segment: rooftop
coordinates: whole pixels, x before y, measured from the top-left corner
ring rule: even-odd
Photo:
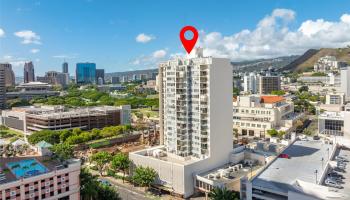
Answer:
[[[52,172],[50,171],[54,171],[59,167],[63,167],[61,163],[59,161],[53,160],[49,157],[35,156],[37,157],[16,157],[4,158],[0,158],[0,167],[1,171],[0,174],[4,174],[2,176],[6,178],[0,178],[0,185],[6,183],[18,180],[22,178],[26,178],[45,173]],[[27,172],[34,172],[35,170],[35,173],[28,173],[27,175]],[[31,164],[35,162],[37,164]]]
[[[344,118],[345,113],[344,111],[338,112],[334,112],[326,111],[328,112],[324,112],[319,115],[319,118],[324,118],[338,120],[343,120]]]
[[[290,155],[290,159],[284,158],[278,158],[269,165],[264,171],[254,178],[252,182],[254,186],[258,186],[260,187],[269,189],[283,193],[287,193],[289,189],[295,191],[294,185],[298,179],[299,180],[311,183],[315,183],[315,170],[317,170],[320,176],[323,170],[322,165],[322,158],[324,158],[324,166],[327,161],[328,150],[331,151],[332,145],[328,144],[324,144],[324,142],[320,140],[310,140],[306,139],[304,140],[298,140],[285,149],[282,153]]]
[[[105,112],[118,110],[122,109],[120,107],[110,106],[102,106],[90,107],[74,108],[68,109],[63,106],[43,106],[39,107],[33,106],[26,106],[22,107],[17,107],[12,109],[12,111],[17,112],[24,112],[28,114],[28,116],[32,116],[44,118],[61,118],[74,116],[78,115],[83,116],[81,115],[100,114],[104,114]]]
[[[195,162],[200,160],[200,159],[192,157],[185,157],[177,156],[177,155],[166,152],[164,146],[155,146],[157,147],[153,147],[146,149],[141,150],[139,151],[133,152],[131,153],[137,155],[142,156],[146,156],[150,158],[151,159],[161,160],[165,162],[169,162],[178,164],[182,165],[186,165],[191,164]]]
[[[277,103],[285,100],[284,97],[280,96],[261,96],[261,103]]]
[[[237,180],[251,172],[256,170],[263,166],[260,166],[256,161],[250,160],[245,160],[241,163],[235,164],[230,164],[230,163],[225,165],[197,175],[197,180],[199,176],[202,179],[213,181],[219,183],[227,184]],[[252,163],[252,167],[251,169],[249,163],[247,162]]]

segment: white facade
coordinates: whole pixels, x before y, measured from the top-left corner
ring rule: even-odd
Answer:
[[[185,157],[192,156],[199,158],[203,158],[208,157],[214,144],[210,140],[213,134],[217,134],[215,131],[224,132],[228,129],[224,131],[216,128],[221,127],[225,127],[223,124],[224,116],[233,116],[225,107],[225,101],[229,102],[232,97],[232,84],[232,76],[230,79],[226,73],[231,72],[228,59],[222,59],[207,57],[198,57],[190,59],[178,59],[159,64],[162,75],[162,84],[161,88],[163,115],[161,125],[164,131],[164,144],[168,152]],[[230,87],[226,84],[231,80]]]
[[[350,74],[350,67],[346,67],[342,69],[341,70],[341,92],[343,92],[344,93],[346,98],[349,99],[350,97],[350,78],[349,80]]]
[[[332,56],[323,56],[325,57],[321,57],[314,65],[314,71],[317,72],[325,72],[337,70],[339,69],[337,59],[336,61],[336,57]]]
[[[272,129],[290,132],[295,124],[296,120],[300,118],[303,115],[294,113],[294,103],[286,101],[283,97],[277,96],[266,96],[250,95],[248,96],[238,96],[237,100],[233,102],[233,128],[238,130],[239,137],[256,137],[263,138],[267,136],[266,131]]]
[[[193,194],[195,187],[195,174],[200,172],[209,170],[229,162],[232,146],[232,68],[229,59],[202,57],[200,52],[195,58],[179,58],[161,63],[159,71],[160,89],[160,122],[161,142],[164,146],[157,147],[128,154],[135,165],[149,166],[156,170],[159,176],[158,183],[173,189],[175,193],[181,194],[186,198]]]
[[[249,75],[245,75],[243,78],[244,83],[243,85],[244,91],[245,93],[249,93],[253,94],[257,93],[257,75],[254,73],[250,73]]]
[[[303,76],[299,78],[298,77],[298,81],[300,81],[308,85],[316,85],[323,84],[329,86],[337,86],[339,87],[341,83],[341,77],[338,75],[334,75],[333,73],[329,73],[327,76]]]

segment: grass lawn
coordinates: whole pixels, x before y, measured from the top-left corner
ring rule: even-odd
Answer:
[[[0,138],[2,138],[10,141],[11,142],[12,142],[20,138],[23,138],[24,136],[24,134],[18,131],[12,130],[13,129],[10,129],[6,130],[0,130]]]

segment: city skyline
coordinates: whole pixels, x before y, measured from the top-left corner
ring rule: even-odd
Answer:
[[[11,62],[16,76],[20,76],[25,61],[33,61],[38,75],[43,75],[48,69],[60,71],[63,61],[69,62],[69,73],[74,74],[75,64],[79,62],[96,62],[96,67],[105,69],[106,73],[111,72],[156,68],[159,61],[166,60],[175,55],[181,55],[185,54],[178,37],[179,30],[185,25],[193,25],[199,30],[200,34],[197,46],[203,46],[205,54],[220,57],[227,57],[234,61],[274,57],[284,55],[301,54],[309,48],[332,47],[343,47],[350,44],[350,35],[336,33],[340,28],[344,33],[350,30],[350,15],[346,9],[350,3],[342,1],[332,2],[320,1],[316,4],[312,2],[305,2],[301,5],[294,4],[290,1],[273,1],[265,3],[254,1],[248,4],[227,1],[217,4],[210,2],[185,2],[179,3],[149,2],[140,2],[136,4],[132,2],[92,1],[77,1],[66,3],[59,1],[11,1],[1,0],[0,9],[2,14],[0,22],[0,62]],[[148,12],[142,12],[143,7],[148,7]],[[210,16],[201,13],[216,13]],[[175,9],[159,9],[169,7]],[[161,13],[163,19],[158,19]]]

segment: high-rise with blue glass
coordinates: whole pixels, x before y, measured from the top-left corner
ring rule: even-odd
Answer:
[[[95,84],[96,82],[96,64],[94,63],[77,63],[76,66],[76,83],[79,84]]]

